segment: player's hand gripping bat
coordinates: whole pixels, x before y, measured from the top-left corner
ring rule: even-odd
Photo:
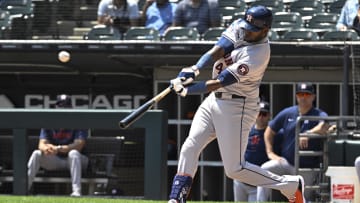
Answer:
[[[161,92],[148,101],[147,102],[136,109],[123,119],[119,122],[119,124],[120,128],[125,129],[128,127],[138,119],[142,117],[144,113],[146,113],[150,108],[154,106],[154,104],[160,101],[167,95],[171,92],[172,88],[172,86],[169,86]]]

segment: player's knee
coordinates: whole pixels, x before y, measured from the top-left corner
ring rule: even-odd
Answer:
[[[70,150],[68,154],[69,158],[80,158],[81,155],[79,151],[74,149],[72,150]]]
[[[239,179],[239,178],[242,174],[242,167],[240,164],[238,167],[226,168],[225,167],[225,172],[226,176],[232,179]]]
[[[40,157],[42,154],[43,153],[39,150],[34,150],[32,154],[33,157]]]
[[[355,167],[360,168],[360,156],[356,158],[355,163]]]

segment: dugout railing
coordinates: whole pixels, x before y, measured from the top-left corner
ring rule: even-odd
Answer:
[[[340,146],[341,145],[348,140],[356,140],[358,139],[360,147],[360,127],[359,125],[360,117],[354,116],[330,116],[326,117],[312,116],[299,116],[297,120],[295,132],[296,133],[295,146],[295,156],[294,163],[296,174],[308,173],[310,172],[318,174],[315,177],[316,180],[314,184],[305,186],[305,190],[312,190],[314,193],[314,200],[322,202],[326,202],[330,201],[330,179],[325,174],[329,166],[354,166],[355,157],[360,154],[360,149],[356,152],[351,152],[352,156],[351,157],[346,157],[346,147]],[[301,125],[305,122],[314,120],[327,122],[332,126],[336,126],[332,131],[328,131],[327,135],[322,135],[306,132],[301,132]],[[314,151],[303,150],[299,148],[299,139],[302,137],[306,137],[310,139],[320,139],[322,144],[322,150]],[[300,167],[299,159],[303,156],[314,157],[320,157],[320,161],[318,167],[314,168],[304,168]],[[336,143],[340,140],[344,142]],[[351,160],[345,161],[345,159],[353,159]]]
[[[13,129],[13,194],[18,195],[27,195],[27,156],[28,138],[25,129],[48,128],[67,128],[90,129],[101,129],[114,130],[119,129],[118,122],[130,113],[130,110],[78,110],[72,109],[68,110],[40,109],[0,109],[0,128]],[[167,191],[167,155],[166,151],[167,145],[167,113],[161,110],[149,110],[144,116],[134,123],[132,127],[144,128],[145,130],[144,191],[144,198],[149,199],[162,200],[166,199]]]

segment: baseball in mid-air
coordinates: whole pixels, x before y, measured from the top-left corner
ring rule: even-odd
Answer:
[[[58,54],[58,60],[64,63],[68,62],[70,59],[70,53],[66,51],[60,51]]]

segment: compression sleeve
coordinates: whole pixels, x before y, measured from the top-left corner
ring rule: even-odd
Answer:
[[[221,75],[218,75],[218,79],[219,79],[222,86],[224,87],[232,84],[236,82],[237,82],[237,80],[231,72],[226,69],[224,70],[219,74]]]
[[[208,92],[207,88],[206,83],[205,81],[201,81],[197,83],[189,86],[188,85],[187,90],[188,94],[199,94]]]
[[[231,41],[227,38],[223,36],[221,36],[221,38],[219,40],[216,44],[218,46],[222,47],[224,49],[225,53],[225,55],[229,53],[234,50],[234,45],[232,41]]]

